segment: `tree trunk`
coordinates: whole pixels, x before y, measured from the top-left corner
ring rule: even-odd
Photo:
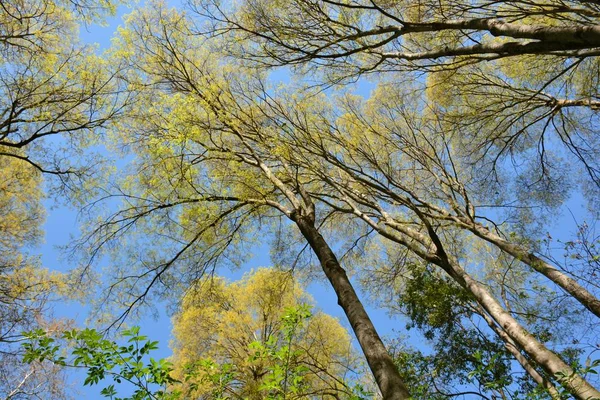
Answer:
[[[584,288],[576,281],[567,275],[525,249],[521,246],[509,242],[496,235],[483,226],[476,225],[470,227],[469,230],[479,237],[495,245],[503,251],[530,266],[536,271],[545,276],[576,299],[585,307],[598,317],[600,318],[600,300]]]
[[[592,386],[578,374],[558,356],[547,348],[540,342],[506,311],[490,293],[486,287],[471,277],[457,262],[446,259],[441,259],[438,265],[444,269],[453,279],[472,294],[477,301],[500,326],[529,356],[533,360],[558,381],[576,398],[581,400],[600,399],[600,392]]]
[[[479,314],[482,316],[488,325],[501,339],[504,343],[505,348],[509,351],[522,367],[536,383],[547,390],[553,400],[560,400],[561,398],[560,394],[552,383],[539,374],[535,369],[533,365],[531,365],[528,359],[522,355],[517,345],[509,335],[501,329],[487,313],[482,309]]]
[[[351,325],[366,358],[368,364],[373,374],[385,400],[399,400],[410,399],[409,393],[400,376],[398,371],[356,293],[345,271],[340,265],[335,255],[327,243],[315,227],[312,221],[305,217],[298,217],[295,222],[317,256],[324,271],[338,298],[338,303],[343,309]]]

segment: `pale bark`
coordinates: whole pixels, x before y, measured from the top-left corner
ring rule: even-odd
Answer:
[[[537,40],[549,43],[557,43],[570,44],[574,46],[580,45],[588,47],[595,47],[600,46],[600,25],[559,26],[537,25],[527,25],[516,23],[510,23],[494,19],[473,19],[461,25],[466,29],[488,30],[493,36],[501,36],[514,38],[531,39]]]
[[[600,399],[600,392],[592,386],[578,374],[556,354],[547,348],[530,333],[508,312],[501,305],[484,285],[474,279],[461,267],[459,263],[447,254],[441,241],[433,228],[424,216],[417,208],[413,209],[423,223],[431,240],[432,252],[417,247],[406,240],[400,235],[394,234],[381,225],[375,223],[363,213],[358,208],[349,198],[344,199],[353,209],[354,213],[370,225],[381,235],[407,248],[426,261],[439,266],[454,280],[462,287],[474,296],[475,300],[518,345],[533,360],[551,376],[561,383],[574,397],[581,400]],[[412,228],[405,227],[403,234],[414,237],[420,237],[422,242],[422,235],[417,232],[411,235]]]
[[[435,59],[446,57],[477,55],[500,55],[504,56],[526,54],[546,54],[558,51],[588,49],[600,47],[600,25],[560,26],[555,27],[542,25],[526,25],[515,23],[509,23],[494,19],[471,19],[469,20],[445,21],[425,23],[413,23],[407,22],[403,27],[387,27],[369,32],[369,36],[376,35],[391,34],[394,38],[410,33],[439,32],[449,30],[465,30],[486,31],[492,35],[517,39],[536,40],[531,42],[514,42],[476,44],[469,46],[447,47],[420,52],[381,52],[382,58],[410,60]],[[348,36],[344,41],[352,39]],[[369,50],[362,47],[361,51]]]
[[[485,227],[477,224],[471,224],[468,229],[479,237],[495,245],[500,249],[533,268],[536,271],[545,276],[576,299],[585,307],[595,315],[600,318],[600,300],[582,286],[576,281],[564,273],[535,255],[522,246],[508,242]]]
[[[451,20],[444,21],[416,23],[406,22],[403,27],[398,27],[394,29],[391,27],[381,28],[381,33],[390,32],[401,32],[402,34],[424,32],[434,32],[448,30],[467,30],[486,31],[495,36],[508,37],[518,39],[531,39],[549,43],[570,45],[575,46],[579,45],[589,47],[593,47],[600,46],[600,25],[557,26],[539,25],[527,25],[519,23],[509,23],[498,19],[486,18],[479,19]]]
[[[532,366],[527,358],[522,355],[517,345],[508,334],[501,329],[486,312],[482,310],[480,314],[484,319],[488,325],[500,338],[504,342],[504,346],[507,350],[517,361],[531,378],[539,385],[547,390],[553,400],[560,400],[561,396],[556,388],[553,384],[539,374],[537,370]]]
[[[501,20],[501,12],[492,6],[486,10],[487,15],[495,14],[500,17],[438,20],[424,22],[405,20],[403,16],[379,8],[361,5],[365,16],[382,17],[380,25],[337,24],[324,8],[316,8],[306,16],[311,28],[294,20],[288,21],[284,10],[281,20],[268,11],[256,12],[254,24],[249,24],[248,20],[234,19],[220,12],[212,16],[228,29],[239,30],[261,42],[266,42],[269,48],[265,54],[260,52],[244,54],[269,65],[301,64],[318,60],[327,60],[332,63],[337,59],[343,59],[361,53],[369,54],[377,59],[371,66],[361,66],[368,70],[378,69],[385,60],[407,61],[430,60],[462,56],[471,56],[475,59],[481,60],[527,54],[567,54],[572,51],[594,50],[600,47],[600,25],[575,22],[569,25],[554,26],[541,23],[526,24],[518,22],[505,22],[509,20],[518,21],[522,18],[507,17]],[[390,51],[388,47],[400,48],[401,38],[407,35],[444,33],[448,31],[459,32],[465,43],[442,43],[439,48],[432,48],[413,51]],[[488,43],[477,36],[486,35],[514,39],[509,41]],[[585,15],[591,11],[578,8],[567,8],[561,11],[568,14]],[[325,2],[341,9],[347,6],[340,2]],[[294,3],[299,7],[307,6],[309,2],[299,0]],[[523,18],[527,15],[527,11],[523,9]],[[259,6],[255,10],[261,11]]]
[[[483,285],[471,277],[461,266],[447,258],[441,258],[438,264],[443,269],[458,283],[472,294],[477,301],[504,331],[539,365],[548,373],[555,378],[576,398],[581,400],[600,399],[600,392],[592,386],[558,356],[543,345],[504,309]]]
[[[277,175],[265,162],[256,150],[252,141],[234,124],[230,122],[226,111],[220,104],[211,102],[200,90],[197,95],[211,105],[211,111],[222,123],[226,125],[237,138],[240,144],[246,149],[248,156],[236,153],[247,165],[260,169],[262,173],[289,202],[292,207],[290,209],[274,201],[267,205],[275,208],[294,221],[318,258],[322,267],[338,298],[338,304],[343,308],[355,334],[384,399],[388,400],[403,400],[411,398],[394,363],[371,321],[355,291],[345,271],[340,265],[334,253],[314,225],[315,219],[315,207],[310,196],[299,181],[293,187],[281,180]],[[287,168],[286,161],[278,160]],[[266,205],[268,200],[263,200]]]

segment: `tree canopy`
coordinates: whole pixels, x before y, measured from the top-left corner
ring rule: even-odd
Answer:
[[[293,278],[292,273],[273,269],[258,269],[236,282],[228,283],[221,278],[205,279],[197,283],[191,288],[183,301],[181,310],[176,314],[173,325],[173,362],[175,366],[175,376],[182,380],[184,372],[200,365],[193,379],[188,379],[188,384],[195,383],[192,393],[209,393],[219,389],[227,396],[234,398],[264,398],[268,396],[276,398],[352,398],[354,389],[349,380],[353,375],[359,376],[359,369],[349,336],[337,320],[320,312],[310,315],[310,300]],[[219,381],[218,386],[211,377],[213,362],[233,377],[227,382]]]
[[[239,294],[219,279],[207,280],[218,268],[243,266],[257,247],[269,248],[275,263],[325,278],[333,288],[384,399],[478,396],[482,398],[600,398],[596,376],[597,329],[600,316],[597,239],[593,227],[598,215],[597,54],[600,43],[599,5],[588,1],[416,2],[308,0],[245,0],[240,2],[189,0],[185,10],[154,1],[129,13],[104,56],[76,42],[57,41],[59,35],[74,35],[74,14],[93,22],[112,10],[113,4],[25,2],[4,7],[4,65],[7,99],[1,157],[51,175],[84,177],[99,171],[94,165],[71,158],[72,154],[90,155],[90,145],[99,144],[131,161],[113,172],[83,212],[82,236],[74,245],[88,273],[105,254],[112,257],[100,304],[116,307],[118,321],[163,299],[180,308],[175,320],[179,357],[187,360],[207,352],[219,374],[202,376],[226,380],[230,394],[247,387],[248,346],[240,345],[241,357],[223,353],[223,342],[209,335],[210,329],[233,331],[238,342],[249,341],[240,326],[232,330],[219,324],[254,326],[256,320],[228,315],[255,308],[262,292],[255,288],[263,271],[246,280]],[[430,347],[413,349],[400,338],[382,340],[355,285],[360,283],[362,290],[408,320],[408,336],[420,332]],[[571,203],[588,204],[590,224],[580,224],[572,241],[553,222]],[[286,351],[277,338],[256,343],[269,357]],[[220,316],[199,334],[194,312]],[[295,302],[293,283],[278,302]],[[368,82],[371,92],[351,84]],[[264,335],[264,325],[249,330]],[[330,333],[345,343],[344,334]]]
[[[311,313],[310,300],[288,271],[262,268],[245,276],[240,281],[229,283],[221,278],[200,281],[188,292],[174,321],[174,353],[171,360],[155,360],[149,355],[158,349],[158,343],[141,335],[139,326],[125,330],[122,335],[130,344],[121,345],[116,341],[105,339],[97,330],[67,330],[61,335],[49,335],[41,329],[28,332],[24,359],[30,363],[37,361],[52,362],[59,366],[84,368],[87,374],[83,385],[104,385],[100,392],[104,397],[113,398],[122,390],[122,383],[128,383],[134,387],[131,399],[187,399],[191,398],[212,399],[240,398],[249,399],[300,399],[311,398],[362,399],[369,395],[364,385],[370,383],[363,379],[348,333],[337,320],[321,312]]]
[[[101,132],[97,129],[118,113],[118,105],[114,102],[115,88],[110,82],[111,76],[103,59],[94,53],[93,47],[81,44],[78,39],[78,21],[97,22],[115,11],[115,3],[108,1],[41,1],[17,0],[0,3],[0,385],[0,397],[8,399],[63,398],[67,392],[63,375],[57,366],[41,362],[23,364],[20,343],[23,339],[23,331],[43,327],[50,330],[64,329],[68,324],[51,316],[51,300],[67,297],[69,281],[66,275],[43,268],[36,251],[43,239],[42,226],[46,217],[42,202],[55,188],[59,193],[66,189],[72,194],[81,188],[84,179],[100,173],[98,160],[81,157],[83,148],[90,145]],[[44,184],[42,174],[59,179]]]
[[[406,249],[408,258],[437,266],[474,298],[489,325],[509,345],[515,344],[532,363],[579,398],[594,397],[598,391],[548,346],[549,342],[529,331],[534,325],[513,312],[513,307],[502,302],[503,283],[489,287],[476,276],[494,267],[488,260],[479,269],[476,261],[466,256],[471,248],[482,248],[491,254],[504,253],[531,267],[598,316],[598,301],[591,291],[535,254],[535,241],[527,238],[531,207],[555,207],[545,185],[540,185],[514,214],[510,200],[497,195],[492,204],[518,222],[487,226],[489,191],[494,188],[485,169],[464,151],[459,130],[446,129],[446,113],[428,98],[427,81],[409,85],[384,82],[368,101],[342,93],[334,103],[317,93],[271,88],[259,71],[217,58],[223,43],[196,34],[193,21],[184,14],[158,5],[132,15],[114,50],[114,56],[129,67],[127,76],[144,108],[130,110],[127,123],[119,127],[120,141],[125,140],[139,157],[124,184],[126,205],[87,237],[93,249],[135,230],[142,233],[144,242],[157,222],[164,226],[153,246],[169,232],[166,242],[180,243],[177,253],[150,253],[138,272],[123,271],[120,282],[134,282],[131,306],[146,299],[148,285],[165,285],[198,276],[224,259],[235,260],[252,241],[248,233],[278,224],[277,236],[313,250],[337,294],[385,397],[404,387],[386,355],[384,365],[376,361],[385,352],[376,331],[361,321],[368,321],[330,243],[353,248],[387,240]],[[507,171],[507,180],[494,183],[501,190],[521,182]],[[516,230],[512,236],[502,232],[505,227]],[[535,379],[542,385],[545,379],[538,373]],[[139,287],[140,278],[149,284]]]
[[[1,3],[0,12],[0,156],[16,158],[51,176],[58,177],[59,189],[68,189],[72,192],[81,187],[86,178],[99,174],[100,160],[89,153],[83,154],[83,149],[97,143],[108,121],[118,117],[123,100],[119,96],[119,90],[114,81],[115,70],[111,69],[104,58],[96,54],[94,46],[81,43],[78,36],[80,22],[100,22],[115,12],[116,1],[52,1],[18,0]]]
[[[40,203],[42,196],[39,172],[16,158],[0,158],[0,349],[0,395],[7,399],[33,398],[47,396],[59,399],[64,395],[62,376],[56,367],[42,363],[27,365],[22,364],[21,359],[23,353],[19,343],[23,340],[23,331],[43,326],[49,329],[57,329],[61,327],[60,321],[51,321],[46,318],[49,298],[57,297],[57,292],[64,291],[66,280],[64,275],[41,268],[38,257],[25,251],[26,247],[33,246],[41,240],[41,228],[44,218],[44,211]]]

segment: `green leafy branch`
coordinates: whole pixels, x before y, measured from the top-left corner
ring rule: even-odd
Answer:
[[[103,396],[112,400],[140,400],[144,399],[161,400],[171,400],[179,398],[179,392],[167,392],[167,386],[177,382],[171,375],[173,369],[171,364],[164,359],[156,360],[148,356],[151,352],[158,349],[158,342],[148,340],[146,336],[140,335],[138,327],[132,327],[121,334],[127,340],[126,344],[120,345],[114,341],[105,339],[101,333],[93,329],[71,330],[65,332],[58,338],[51,337],[48,333],[41,329],[24,333],[28,340],[23,345],[25,352],[23,360],[26,363],[49,361],[62,366],[86,369],[86,376],[84,386],[96,385],[110,377],[116,384],[129,383],[135,388],[131,396],[127,397],[117,397],[117,389],[114,383],[103,387],[100,392]],[[71,356],[66,358],[61,350],[71,345]]]

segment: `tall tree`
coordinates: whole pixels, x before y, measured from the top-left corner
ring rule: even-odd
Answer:
[[[372,294],[381,300],[384,307],[407,316],[409,329],[417,328],[433,348],[431,352],[422,349],[412,350],[401,343],[394,345],[401,369],[413,368],[423,370],[422,374],[420,397],[425,398],[433,393],[448,395],[458,395],[468,389],[488,397],[528,398],[535,393],[542,398],[561,399],[561,389],[554,386],[550,377],[525,355],[521,353],[520,347],[481,307],[469,293],[431,265],[406,263],[401,267],[385,266],[365,276],[365,281],[376,284],[377,290],[371,289]],[[546,305],[547,299],[530,299],[531,294],[524,294],[516,282],[527,278],[527,273],[513,266],[510,270],[500,271],[503,282],[496,283],[504,293],[502,299],[504,306],[530,323],[535,337],[545,336],[544,342],[573,343],[569,338],[561,339],[568,327],[576,326],[579,315],[571,318],[569,307],[559,310],[556,304]],[[580,351],[576,346],[570,348],[561,344],[560,353],[570,364],[577,361]],[[494,275],[495,268],[488,271],[487,276]],[[393,254],[387,254],[390,259],[396,258]]]
[[[43,197],[41,172],[58,178],[58,185],[47,185],[46,189],[75,189],[71,178],[82,178],[98,173],[90,168],[99,166],[96,158],[84,160],[82,149],[94,142],[103,124],[118,114],[119,106],[111,74],[102,59],[96,55],[93,47],[78,42],[78,22],[99,22],[115,11],[115,2],[87,0],[63,1],[14,0],[0,2],[0,216],[0,397],[10,399],[33,398],[64,398],[66,389],[61,371],[57,366],[36,362],[26,365],[21,360],[22,352],[17,343],[23,339],[22,331],[42,326],[48,329],[58,329],[64,323],[52,320],[48,301],[66,293],[67,277],[41,268],[39,258],[30,254],[42,239],[41,227],[44,217],[41,201]]]
[[[305,243],[315,254],[349,321],[384,397],[391,399],[404,399],[410,396],[349,279],[323,234],[327,216],[317,209],[302,180],[277,152],[269,132],[269,120],[261,117],[260,99],[247,85],[261,85],[256,79],[238,79],[232,69],[221,65],[216,53],[205,54],[209,44],[189,33],[187,20],[179,13],[157,6],[154,11],[141,11],[130,16],[127,28],[122,30],[113,55],[128,62],[131,67],[126,78],[132,90],[139,89],[139,103],[129,111],[128,120],[118,127],[119,140],[135,151],[137,158],[134,169],[123,185],[124,206],[93,231],[88,241],[94,250],[129,231],[145,232],[138,245],[147,244],[149,234],[172,240],[179,250],[164,253],[153,241],[154,250],[143,254],[132,252],[141,270],[124,269],[117,277],[126,306],[132,307],[144,301],[152,286],[161,282],[167,287],[179,278],[188,282],[201,276],[207,269],[230,256],[239,259],[240,246],[255,236],[255,230],[274,221],[297,228]],[[177,276],[177,266],[187,267]],[[156,223],[162,226],[158,233]]]
[[[381,201],[395,201],[413,210],[425,236],[404,230],[397,240],[439,247],[443,244],[432,237],[432,228],[448,238],[455,234],[445,224],[467,230],[541,273],[599,317],[600,303],[597,296],[582,283],[546,260],[537,251],[536,236],[522,231],[511,235],[505,230],[521,230],[532,220],[543,221],[541,213],[511,213],[507,192],[513,190],[521,207],[529,211],[531,206],[558,207],[580,180],[586,183],[578,188],[596,203],[598,182],[596,119],[598,43],[594,37],[599,25],[597,5],[586,2],[531,2],[524,8],[520,2],[424,3],[361,1],[346,2],[298,0],[275,4],[258,1],[238,3],[192,2],[192,10],[210,18],[212,33],[242,40],[228,49],[238,56],[262,66],[298,65],[300,71],[322,72],[321,77],[332,83],[370,73],[388,73],[390,79],[404,84],[415,78],[413,71],[426,76],[427,95],[412,106],[436,116],[429,122],[439,134],[448,138],[445,149],[425,140],[435,154],[425,151],[415,156],[419,168],[430,169],[426,165],[434,160],[440,168],[431,181],[434,188],[447,187],[449,208],[433,212],[439,199],[428,201],[417,191],[393,175],[377,158],[382,149],[394,148],[395,142],[422,149],[424,145],[398,136],[382,147],[378,142],[367,152],[357,146],[357,156],[336,160],[338,149],[350,145],[338,140],[329,155],[351,178],[338,184],[341,190],[354,180],[388,194]],[[387,209],[388,204],[364,204],[362,189],[353,194],[345,194],[352,210],[366,220],[374,213],[372,224],[382,221],[399,226]],[[472,208],[483,194],[495,211],[477,215]],[[421,118],[409,111],[401,117],[407,123],[398,131],[410,132]],[[497,213],[503,206],[514,223],[495,223]],[[358,125],[376,132],[377,122],[371,120]],[[408,195],[402,199],[389,194],[397,189]],[[349,158],[355,165],[351,168],[343,167]],[[385,90],[398,90],[400,86],[388,85]],[[361,109],[356,120],[366,120]],[[419,216],[421,206],[430,210]],[[429,104],[423,108],[417,104],[423,100]]]
[[[598,26],[598,5],[592,2],[567,1],[563,2],[543,1],[529,1],[526,7],[519,1],[504,1],[496,2],[478,1],[467,4],[448,1],[399,2],[356,0],[345,2],[330,0],[291,0],[274,3],[264,0],[251,0],[238,3],[224,3],[207,0],[193,0],[189,2],[194,11],[209,16],[214,33],[220,34],[232,32],[246,40],[243,56],[267,65],[282,65],[310,63],[349,76],[369,72],[435,68],[440,65],[454,68],[469,64],[528,54],[543,55],[559,58],[580,58],[596,56],[600,41]]]
[[[475,298],[480,305],[524,351],[553,377],[567,386],[578,399],[597,396],[597,390],[584,381],[570,383],[562,378],[563,374],[579,380],[572,368],[530,333],[520,321],[499,302],[493,291],[478,280],[475,274],[464,269],[470,262],[465,244],[469,240],[461,232],[462,224],[453,224],[453,213],[469,215],[468,220],[476,221],[477,197],[471,197],[463,178],[470,183],[474,181],[471,169],[465,169],[453,152],[451,139],[436,128],[436,119],[431,120],[426,112],[417,118],[418,108],[400,91],[381,90],[366,103],[356,98],[345,98],[343,108],[348,112],[339,116],[332,110],[314,108],[309,111],[318,114],[318,123],[309,120],[302,111],[305,103],[296,104],[292,98],[270,100],[271,109],[275,112],[280,122],[292,128],[283,131],[277,140],[299,150],[287,154],[289,164],[308,171],[327,185],[312,195],[331,207],[337,212],[355,215],[375,232],[407,249],[417,259],[438,266]],[[315,104],[314,98],[308,97],[310,104]]]
[[[408,82],[415,77],[407,72],[426,73],[430,101],[437,106],[446,130],[456,132],[462,154],[487,175],[490,184],[506,181],[505,164],[512,160],[517,184],[510,189],[524,192],[521,200],[526,201],[526,193],[534,192],[555,205],[563,199],[569,188],[578,184],[577,179],[593,184],[580,186],[583,192],[591,192],[593,201],[597,200],[599,143],[594,132],[597,124],[597,43],[593,37],[598,28],[598,5],[588,2],[570,2],[534,1],[524,8],[520,2],[477,2],[467,5],[454,2],[399,2],[357,1],[347,2],[298,0],[275,4],[259,1],[232,4],[201,1],[192,2],[192,10],[211,17],[213,33],[242,35],[242,57],[270,65],[325,66],[318,71],[331,72],[334,80],[347,76],[354,78],[368,72],[390,72],[396,81]],[[489,233],[482,236],[529,263],[577,298],[598,316],[600,312],[598,300],[583,291],[575,282],[559,275],[556,268],[534,255],[531,248],[511,245]],[[582,175],[572,173],[572,169],[581,171]]]
[[[597,5],[587,2],[532,2],[524,9],[519,2],[477,2],[468,6],[453,2],[430,3],[359,1],[346,2],[306,0],[296,0],[276,4],[258,1],[235,4],[200,1],[191,2],[192,10],[210,17],[212,32],[239,39],[239,49],[232,45],[228,49],[244,59],[257,61],[259,65],[298,65],[303,68],[319,67],[330,83],[346,77],[354,79],[367,72],[386,73],[395,81],[406,83],[418,78],[413,71],[425,76],[427,95],[430,112],[436,113],[440,130],[452,140],[456,156],[476,169],[481,186],[496,187],[498,193],[513,190],[519,194],[517,200],[530,207],[531,199],[556,208],[581,181],[580,191],[590,194],[592,204],[597,201],[599,144],[595,130],[597,123],[597,44],[592,37],[599,27]],[[600,300],[576,281],[536,254],[535,246],[524,243],[515,243],[471,220],[467,213],[462,216],[459,225],[526,263],[572,295],[594,314],[600,317]],[[473,197],[481,188],[470,187],[468,194]],[[399,87],[388,86],[387,90],[403,90]]]
[[[272,91],[246,69],[228,66],[218,58],[214,45],[189,31],[190,22],[180,15],[159,9],[156,15],[142,12],[131,18],[129,29],[123,30],[114,55],[126,60],[131,67],[126,79],[131,89],[139,89],[139,103],[131,109],[128,122],[120,126],[121,138],[139,157],[123,190],[124,206],[88,237],[94,250],[129,231],[143,233],[136,245],[148,244],[148,235],[156,235],[177,245],[180,250],[167,252],[167,245],[146,254],[132,253],[141,269],[120,271],[116,281],[127,286],[129,298],[122,299],[128,307],[145,301],[150,287],[161,282],[167,287],[180,280],[190,282],[224,259],[239,260],[241,246],[252,241],[249,231],[275,225],[281,232],[293,224],[317,256],[350,321],[384,396],[409,396],[329,243],[348,240],[351,244],[375,232],[409,250],[411,255],[439,267],[474,297],[495,325],[531,359],[540,365],[546,373],[580,399],[600,395],[582,376],[526,329],[514,314],[501,305],[493,292],[464,268],[468,261],[462,251],[463,230],[470,232],[517,258],[533,253],[526,243],[503,245],[482,222],[488,217],[475,213],[485,192],[471,189],[481,180],[476,164],[462,163],[452,147],[461,143],[442,123],[435,107],[417,107],[422,98],[407,106],[397,88],[379,110],[374,104],[387,96],[381,94],[364,109],[359,102],[345,101],[341,106],[347,115],[339,115],[316,95],[300,101],[292,95],[275,100]],[[554,280],[593,312],[595,302],[580,298],[588,293],[582,288]],[[362,23],[363,19],[339,13],[345,24]],[[356,50],[358,59],[374,46]],[[260,57],[272,57],[268,45],[259,48],[268,51]],[[296,10],[291,1],[283,14]],[[343,224],[356,220],[364,225]],[[214,51],[212,58],[204,53],[209,49]],[[323,234],[332,235],[328,243],[323,238]],[[260,33],[262,28],[244,32]],[[265,23],[271,21],[265,10]]]

